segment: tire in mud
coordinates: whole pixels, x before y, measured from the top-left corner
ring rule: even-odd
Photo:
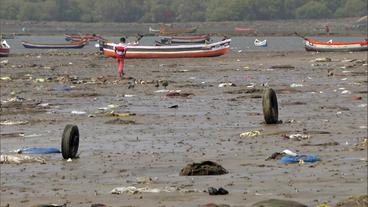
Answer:
[[[75,125],[66,125],[63,132],[61,146],[62,155],[64,159],[75,158],[77,154],[79,146],[79,131],[77,126]]]
[[[278,105],[277,98],[276,94],[274,90],[270,88],[268,88],[264,90],[262,102],[263,109],[263,113],[266,124],[277,124],[278,122]]]

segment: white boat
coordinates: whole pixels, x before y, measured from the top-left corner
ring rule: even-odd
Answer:
[[[267,47],[267,40],[259,41],[261,40],[255,39],[254,44],[256,47]]]

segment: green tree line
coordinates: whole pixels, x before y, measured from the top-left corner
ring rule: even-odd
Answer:
[[[284,19],[311,19],[349,17],[363,16],[367,14],[367,4],[368,0],[105,0],[0,0],[0,18],[12,20],[33,20],[56,21],[108,22],[157,22],[224,21],[259,20]]]

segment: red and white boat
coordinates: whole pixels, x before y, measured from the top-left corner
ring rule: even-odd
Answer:
[[[220,56],[226,54],[230,49],[230,45],[231,39],[228,39],[210,44],[182,45],[172,46],[140,46],[128,45],[126,53],[125,58],[183,58],[206,57],[211,57]],[[118,44],[112,43],[104,43],[101,49],[102,49],[105,56],[112,57],[116,57],[115,50],[115,46]]]
[[[332,40],[325,42],[320,41],[316,40],[312,40],[307,38],[304,38],[305,42],[305,48],[307,51],[328,52],[340,52],[361,51],[368,51],[368,42],[367,40],[363,41],[347,42],[333,42]]]
[[[0,47],[0,57],[5,57],[9,56],[10,51],[10,47],[6,41],[7,40],[1,40]]]

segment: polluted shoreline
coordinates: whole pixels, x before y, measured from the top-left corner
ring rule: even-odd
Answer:
[[[0,59],[1,69],[0,81],[1,91],[1,155],[17,155],[18,159],[27,156],[36,158],[34,162],[11,164],[1,164],[1,206],[35,206],[43,204],[56,204],[68,206],[256,206],[276,204],[292,206],[316,206],[324,204],[330,206],[364,206],[367,202],[367,52],[341,53],[285,52],[242,52],[232,50],[229,54],[214,58],[168,59],[127,59],[125,65],[126,78],[122,80],[118,77],[115,60],[90,52],[76,52],[69,55],[28,54],[26,58],[19,54]],[[65,126],[72,124],[79,127],[79,152],[66,160],[57,149],[61,149]],[[271,120],[272,124],[265,124],[263,100],[265,88],[272,88],[277,96],[277,120]],[[51,149],[56,148],[52,154],[27,154],[34,147]]]

